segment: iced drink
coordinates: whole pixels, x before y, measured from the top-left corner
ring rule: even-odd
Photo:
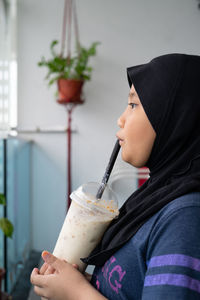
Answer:
[[[103,194],[101,199],[96,199],[96,194],[99,187],[99,183],[87,183],[80,187],[70,195],[72,201],[56,244],[53,254],[58,257],[67,261],[78,265],[81,272],[84,272],[86,266],[80,259],[88,256],[98,243],[109,224],[119,213],[118,208],[117,198],[114,192],[107,186]]]

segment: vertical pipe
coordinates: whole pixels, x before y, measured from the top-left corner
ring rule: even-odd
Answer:
[[[67,210],[68,210],[71,203],[70,195],[71,193],[71,117],[72,109],[68,109],[68,120],[67,137],[68,154],[67,165],[67,170],[68,186],[67,203]]]
[[[67,180],[68,184],[67,201],[67,210],[69,209],[71,202],[70,196],[71,192],[71,145],[72,127],[71,129],[72,115],[73,109],[75,108],[76,104],[76,103],[69,102],[66,106],[68,114],[68,120],[67,137],[67,147],[68,151],[67,166]]]

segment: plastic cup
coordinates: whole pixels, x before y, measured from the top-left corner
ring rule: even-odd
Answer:
[[[83,263],[80,259],[88,256],[101,239],[106,229],[112,220],[117,217],[119,213],[118,208],[118,203],[116,195],[107,184],[101,199],[96,199],[96,195],[100,185],[99,183],[90,182],[81,186],[70,195],[72,201],[58,238],[53,254],[59,258],[65,260],[70,263],[77,264],[81,272],[85,271],[87,265]]]

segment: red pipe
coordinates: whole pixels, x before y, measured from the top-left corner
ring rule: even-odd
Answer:
[[[67,166],[67,170],[68,186],[67,203],[67,210],[69,209],[71,202],[70,196],[71,192],[71,117],[72,109],[68,109],[68,120],[67,137],[68,153]]]
[[[68,120],[67,137],[67,144],[68,150],[67,167],[67,178],[68,184],[67,201],[67,205],[66,209],[68,210],[70,206],[71,202],[70,193],[71,195],[71,135],[72,131],[71,127],[72,117],[72,112],[76,105],[77,104],[70,104],[69,108],[67,105],[68,116]]]

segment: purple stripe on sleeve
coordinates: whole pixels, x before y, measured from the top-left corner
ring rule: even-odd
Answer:
[[[162,274],[150,275],[146,276],[145,279],[144,286],[148,286],[163,285],[171,285],[175,286],[184,287],[195,291],[199,293],[200,293],[200,281],[192,278],[188,276],[180,274],[169,274],[165,273],[167,274]]]
[[[200,259],[199,259],[189,256],[181,254],[167,254],[169,255],[156,256],[151,258],[149,264],[148,263],[148,268],[156,267],[173,265],[187,267],[197,271],[200,271]]]

